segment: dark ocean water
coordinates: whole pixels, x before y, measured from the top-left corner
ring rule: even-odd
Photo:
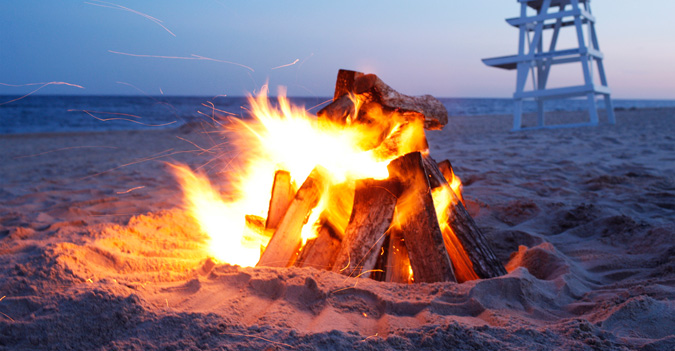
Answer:
[[[39,133],[73,131],[96,131],[142,129],[171,128],[195,120],[208,119],[215,114],[228,115],[247,118],[247,99],[242,97],[172,97],[110,96],[65,96],[33,95],[7,104],[18,96],[0,96],[0,134]],[[440,98],[448,110],[450,116],[462,116],[512,113],[513,103],[511,99],[479,98]],[[626,100],[618,99],[613,101],[615,108],[620,109],[667,107],[675,107],[675,100]],[[586,100],[547,100],[546,111],[573,111],[586,109]],[[331,98],[306,97],[290,99],[292,103],[306,108],[315,113]],[[533,112],[537,109],[534,102],[525,101],[524,112]]]

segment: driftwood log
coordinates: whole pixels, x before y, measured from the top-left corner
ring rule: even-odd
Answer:
[[[318,203],[322,194],[327,187],[328,177],[327,171],[318,165],[307,178],[297,192],[269,242],[256,266],[285,267],[292,263],[292,261],[302,243],[301,235],[301,231],[306,219],[311,211]]]
[[[447,110],[442,103],[431,95],[417,96],[409,96],[399,93],[385,83],[374,74],[366,74],[354,71],[341,69],[338,73],[333,102],[317,113],[320,118],[325,117],[334,121],[347,118],[351,115],[358,119],[364,118],[362,114],[353,116],[353,112],[358,109],[368,110],[373,107],[381,108],[385,114],[395,113],[408,119],[419,119],[423,121],[426,129],[442,129],[448,122]],[[362,106],[355,106],[354,102],[355,98]]]
[[[348,276],[357,277],[366,274],[374,269],[378,255],[382,247],[386,233],[390,226],[393,218],[395,206],[400,192],[400,186],[397,181],[365,179],[356,181],[353,209],[343,240],[344,241],[332,270]]]

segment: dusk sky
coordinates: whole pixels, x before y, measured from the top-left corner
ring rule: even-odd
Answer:
[[[432,94],[439,97],[510,97],[515,89],[515,72],[485,66],[480,58],[514,54],[517,49],[517,30],[503,20],[508,17],[516,17],[519,12],[517,0],[431,1],[239,1],[213,0],[189,1],[81,1],[2,0],[0,8],[0,94],[26,94],[40,85],[7,86],[56,81],[82,86],[51,85],[40,89],[41,94],[129,95],[133,94],[166,95],[239,96],[256,91],[268,80],[274,92],[277,86],[287,86],[289,96],[332,96],[337,69],[343,68],[375,73],[395,89],[408,94]],[[605,56],[605,68],[614,98],[675,99],[675,0],[634,1],[596,0],[591,3],[601,48]],[[552,72],[551,83],[581,82],[580,67],[568,65],[557,76]]]

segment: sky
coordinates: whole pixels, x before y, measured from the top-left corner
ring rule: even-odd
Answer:
[[[138,1],[112,0],[108,2],[93,0],[1,0],[0,5],[0,94],[21,95],[39,88],[35,83],[64,82],[73,85],[57,84],[42,87],[37,94],[142,95],[158,95],[241,96],[258,91],[267,82],[274,93],[279,85],[286,87],[289,96],[332,96],[337,70],[342,68],[374,73],[400,92],[412,95],[431,94],[440,97],[511,97],[515,88],[515,72],[485,66],[480,58],[516,54],[518,30],[503,20],[520,14],[517,0],[425,1],[301,1],[152,0]],[[591,3],[609,84],[614,98],[675,99],[675,0],[632,1],[596,0]],[[582,84],[579,64],[555,66],[550,79],[552,85]],[[574,33],[569,29],[570,41],[561,36],[561,48],[572,41]]]

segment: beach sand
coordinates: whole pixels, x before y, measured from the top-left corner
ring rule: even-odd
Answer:
[[[510,273],[504,277],[468,282],[400,285],[346,277],[335,273],[310,269],[243,268],[214,262],[204,255],[205,236],[181,208],[182,194],[165,161],[180,162],[214,172],[230,157],[202,152],[191,143],[206,147],[223,141],[196,125],[171,130],[0,136],[0,349],[257,350],[386,350],[390,349],[529,350],[623,350],[675,350],[675,109],[648,109],[617,112],[617,125],[510,133],[511,116],[452,117],[443,131],[427,132],[432,155],[438,161],[450,159],[462,181],[468,208]],[[557,113],[550,116],[552,122],[580,119],[580,113]]]

